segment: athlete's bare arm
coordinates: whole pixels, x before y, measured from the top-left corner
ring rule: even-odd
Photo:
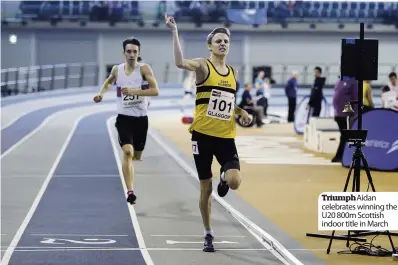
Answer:
[[[135,88],[123,87],[122,89],[122,93],[125,94],[131,95],[146,96],[157,96],[159,95],[159,91],[158,84],[153,72],[152,68],[147,64],[143,64],[140,68],[141,74],[144,80],[148,81],[149,88],[144,90],[139,89]]]
[[[104,93],[106,93],[109,89],[110,86],[116,81],[117,77],[117,73],[118,69],[116,65],[115,64],[112,68],[110,75],[108,77],[103,84],[99,93],[94,97],[94,101],[96,102],[100,102],[102,100]]]
[[[168,27],[172,29],[173,41],[173,49],[175,64],[178,68],[196,72],[196,82],[201,82],[207,75],[206,71],[207,71],[205,60],[204,58],[186,59],[183,55],[182,50],[179,39],[177,27],[176,23],[173,17],[169,17],[165,13],[165,22]]]

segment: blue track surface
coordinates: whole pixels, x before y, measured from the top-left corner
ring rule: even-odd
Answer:
[[[23,116],[11,125],[5,129],[1,130],[2,135],[1,140],[1,155],[5,152],[19,141],[33,130],[39,126],[46,118],[56,112],[65,110],[90,105],[86,102],[83,103],[67,104],[59,106],[45,108],[37,110]],[[176,110],[181,108],[179,106],[167,107],[156,107],[152,106],[149,110]]]
[[[76,251],[61,250],[56,248],[86,247],[109,248],[139,248],[125,199],[123,190],[105,121],[107,117],[115,114],[111,112],[89,116],[81,121],[56,169],[50,182],[9,263],[13,265],[34,265],[55,264],[66,265],[77,264],[116,265],[133,264],[137,265],[146,264],[139,250],[131,251],[102,251],[85,249]],[[95,239],[108,244],[95,244]]]
[[[2,135],[1,140],[1,153],[3,153],[29,133],[34,129],[40,125],[48,116],[58,111],[76,107],[81,107],[87,105],[87,101],[82,103],[69,104],[51,107],[43,108],[32,112],[19,118],[18,120],[8,127],[3,129],[1,132]]]

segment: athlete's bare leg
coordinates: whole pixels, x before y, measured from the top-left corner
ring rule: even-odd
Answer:
[[[123,154],[123,159],[122,168],[124,179],[126,184],[127,190],[133,190],[134,172],[133,164],[132,163],[133,153],[133,149],[132,145],[128,144],[122,146]]]
[[[235,169],[230,169],[225,172],[225,180],[228,184],[229,187],[233,190],[237,190],[239,187],[241,183],[241,175],[239,170]]]
[[[212,179],[209,179],[205,180],[201,180],[200,183],[200,197],[199,206],[201,213],[204,227],[206,231],[210,231],[211,229],[210,219],[211,213],[211,202],[210,198],[212,191]]]

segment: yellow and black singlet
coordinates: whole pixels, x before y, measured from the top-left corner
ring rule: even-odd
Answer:
[[[229,72],[225,75],[220,74],[209,60],[206,60],[208,70],[208,74],[204,81],[196,85],[196,96],[194,120],[189,129],[190,132],[195,131],[203,134],[223,138],[235,138],[236,134],[235,113],[234,108],[237,83],[232,67],[227,66]]]

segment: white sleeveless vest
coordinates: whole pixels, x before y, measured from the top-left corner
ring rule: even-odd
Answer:
[[[122,87],[135,87],[136,89],[140,89],[147,88],[148,82],[143,80],[141,75],[140,68],[142,64],[138,63],[137,64],[131,75],[127,76],[124,68],[126,63],[118,64],[118,74],[116,82],[117,104],[118,113],[121,114],[131,116],[146,116],[147,114],[148,103],[149,103],[148,97],[144,96],[130,95],[123,95],[121,91]]]

